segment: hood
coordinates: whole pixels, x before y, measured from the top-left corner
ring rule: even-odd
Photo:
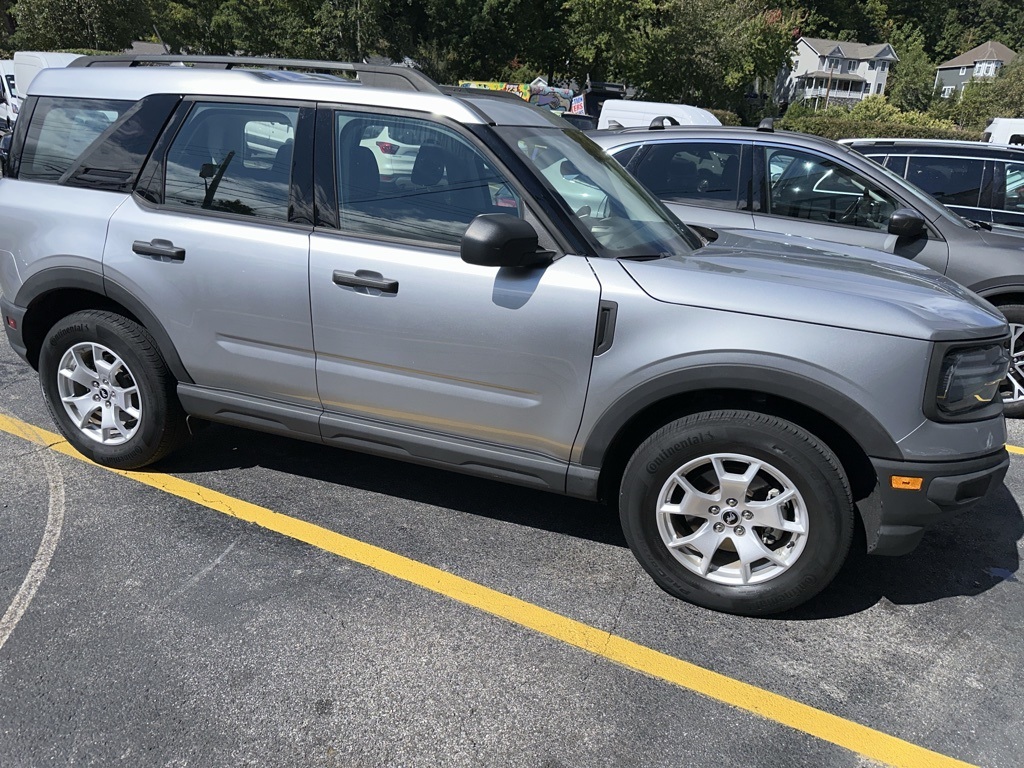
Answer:
[[[648,295],[660,301],[934,341],[997,337],[1007,332],[1006,321],[994,307],[967,289],[928,268],[879,251],[788,236],[721,231],[718,240],[686,257],[672,257],[646,262],[621,262],[622,266]]]
[[[993,223],[991,231],[984,228],[977,230],[979,236],[987,245],[1019,250],[1024,252],[1024,228],[1009,226],[1003,226]]]

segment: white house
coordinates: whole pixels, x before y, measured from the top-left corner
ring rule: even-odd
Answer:
[[[781,100],[816,99],[823,105],[835,103],[854,103],[869,95],[884,94],[888,74],[892,65],[899,60],[892,46],[887,43],[868,45],[855,42],[837,41],[800,37],[780,94]]]

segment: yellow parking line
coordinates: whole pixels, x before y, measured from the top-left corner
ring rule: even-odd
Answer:
[[[909,768],[938,768],[970,765],[963,762],[799,702],[703,668],[425,564],[295,518],[226,495],[167,474],[108,470],[146,485],[303,542],[361,564],[651,676],[813,736],[882,763]],[[91,464],[72,448],[61,436],[0,414],[0,430]]]
[[[1008,444],[1005,446],[1008,452],[1016,454],[1024,454],[1024,448]]]

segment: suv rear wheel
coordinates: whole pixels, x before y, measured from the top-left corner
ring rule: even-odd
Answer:
[[[637,559],[661,587],[674,596],[705,607],[743,615],[764,615],[787,610],[809,599],[832,581],[847,555],[854,530],[853,506],[847,480],[835,455],[809,433],[784,420],[749,411],[714,411],[691,416],[669,423],[638,447],[625,471],[620,491],[620,516],[626,538]]]
[[[39,367],[42,390],[51,415],[65,438],[79,451],[97,463],[120,469],[136,469],[155,462],[182,444],[188,437],[185,415],[177,399],[174,380],[149,333],[140,325],[120,315],[103,311],[82,311],[64,318],[51,329],[40,352]]]

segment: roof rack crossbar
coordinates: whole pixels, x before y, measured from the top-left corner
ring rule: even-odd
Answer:
[[[414,68],[363,64],[359,63],[261,57],[154,54],[127,54],[103,56],[84,56],[71,63],[70,67],[136,67],[146,65],[161,65],[177,63],[192,64],[201,67],[232,69],[238,67],[255,67],[285,69],[304,69],[332,72],[345,72],[356,76],[361,83],[367,86],[434,93],[441,93],[439,86],[429,77]]]

